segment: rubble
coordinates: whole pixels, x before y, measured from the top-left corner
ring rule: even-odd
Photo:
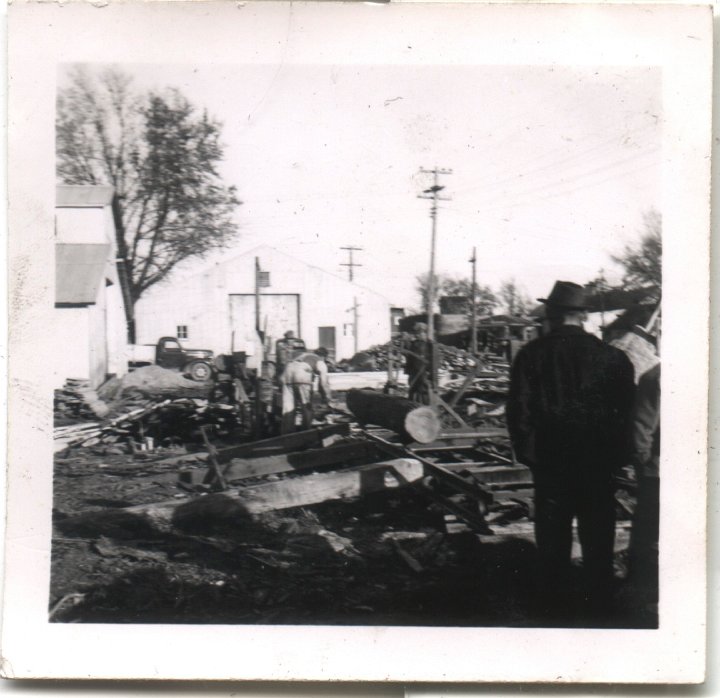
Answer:
[[[391,349],[394,364],[397,369],[398,362],[402,362],[402,350],[407,344],[409,340],[398,337],[385,344],[373,346],[357,353],[350,362],[339,362],[338,370],[366,371],[370,370],[387,371],[390,361]],[[439,367],[440,371],[461,372],[466,371],[476,365],[478,359],[463,349],[439,343],[440,359]]]
[[[252,441],[243,430],[241,407],[212,402],[208,390],[203,398],[165,391],[186,390],[177,373],[149,372],[162,384],[149,389],[150,374],[118,382],[102,391],[110,411],[104,419],[94,418],[71,391],[58,403],[59,413],[72,423],[56,427],[55,501],[52,570],[51,620],[55,622],[155,622],[521,625],[528,624],[532,557],[532,481],[528,469],[514,463],[503,416],[509,381],[507,363],[474,361],[444,385],[441,397],[468,422],[465,427],[444,424],[430,443],[408,442],[389,429],[360,425],[337,403],[312,430]],[[632,495],[622,495],[620,509],[627,518],[632,508]],[[469,360],[457,349],[457,362]]]

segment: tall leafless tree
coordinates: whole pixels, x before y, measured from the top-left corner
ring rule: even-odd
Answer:
[[[56,133],[57,177],[62,184],[111,184],[114,189],[113,207],[121,280],[126,299],[130,340],[134,341],[134,305],[147,289],[165,278],[181,262],[192,257],[201,257],[213,249],[224,247],[237,235],[238,229],[232,217],[239,204],[235,187],[225,185],[217,169],[224,156],[220,123],[195,107],[176,89],[142,92],[134,88],[130,77],[112,68],[96,74],[77,67],[70,75],[68,84],[58,91]]]

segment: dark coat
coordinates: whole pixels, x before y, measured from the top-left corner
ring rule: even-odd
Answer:
[[[536,475],[609,474],[629,462],[631,420],[635,389],[632,363],[621,350],[614,348],[576,326],[563,326],[538,339],[531,341],[520,350],[512,366],[507,412],[508,424],[517,459],[531,467]]]

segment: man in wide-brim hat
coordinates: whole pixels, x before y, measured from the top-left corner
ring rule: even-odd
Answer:
[[[572,613],[569,583],[573,519],[577,518],[583,558],[584,596],[588,611],[600,614],[609,610],[613,585],[613,550],[615,527],[614,474],[629,460],[631,412],[634,394],[633,367],[626,354],[583,330],[587,304],[585,290],[578,283],[557,281],[548,297],[539,300],[544,303],[549,332],[521,348],[512,367],[507,412],[509,430],[517,459],[531,468],[535,487],[535,532],[539,558],[538,590],[544,613],[563,614]]]

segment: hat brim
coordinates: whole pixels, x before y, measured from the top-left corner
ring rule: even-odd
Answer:
[[[566,309],[571,310],[587,310],[589,306],[585,305],[580,306],[576,305],[568,305],[555,302],[548,299],[542,298],[537,298],[536,300],[546,305],[550,305],[554,307]]]

